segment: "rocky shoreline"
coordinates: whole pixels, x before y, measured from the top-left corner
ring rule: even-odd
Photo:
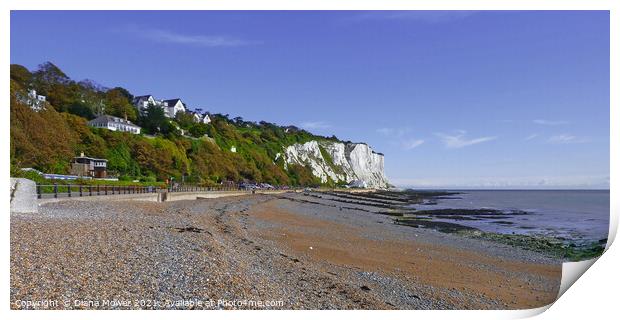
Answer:
[[[561,277],[561,261],[551,256],[514,247],[500,242],[396,224],[393,219],[406,215],[399,205],[427,198],[416,194],[310,192],[305,194],[253,195],[230,198],[194,200],[159,203],[136,201],[65,201],[41,205],[39,214],[13,213],[11,217],[11,309],[372,309],[515,309],[539,307],[555,301]],[[70,304],[26,304],[25,301],[56,301]]]
[[[515,216],[529,215],[529,212],[521,210],[513,210],[505,211],[487,208],[471,209],[452,209],[448,208],[425,210],[415,210],[408,205],[421,203],[430,204],[436,204],[436,200],[445,199],[459,199],[458,192],[428,191],[417,191],[409,190],[404,192],[381,191],[350,196],[343,192],[321,193],[333,196],[330,200],[349,204],[366,205],[389,210],[378,211],[374,213],[394,216],[394,223],[417,228],[427,228],[446,233],[452,233],[472,238],[488,240],[542,253],[548,256],[566,261],[578,261],[590,259],[600,256],[604,250],[607,239],[586,242],[548,236],[520,234],[510,234],[483,232],[475,228],[460,224],[459,221],[470,220],[486,220],[491,223],[512,225],[513,222],[505,220]],[[312,195],[321,199],[324,195]],[[441,217],[441,221],[434,220]]]

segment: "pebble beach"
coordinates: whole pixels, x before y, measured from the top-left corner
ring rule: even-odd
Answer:
[[[39,213],[11,213],[10,297],[12,309],[522,309],[540,307],[553,302],[557,296],[561,275],[561,261],[535,252],[481,239],[473,239],[434,230],[396,224],[388,214],[381,214],[390,198],[366,198],[362,195],[344,195],[312,193],[286,193],[272,195],[260,194],[212,199],[183,200],[163,203],[129,200],[112,201],[108,199],[68,200],[40,205]]]

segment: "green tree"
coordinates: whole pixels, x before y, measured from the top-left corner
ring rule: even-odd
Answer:
[[[121,87],[115,87],[109,90],[110,91],[114,91],[118,92],[122,95],[127,99],[127,101],[131,102],[134,100],[134,96],[126,89]]]
[[[10,151],[12,163],[19,167],[33,167],[45,172],[62,173],[67,173],[69,162],[74,155],[74,148],[79,142],[79,137],[66,122],[62,115],[51,108],[46,109],[36,113],[28,107],[20,103],[12,97],[11,101],[10,124]]]
[[[138,114],[136,108],[132,105],[127,95],[131,96],[128,91],[122,88],[117,87],[109,90],[105,93],[105,97],[106,113],[111,115],[123,118],[126,116],[128,120],[135,121],[137,120]]]
[[[206,124],[200,123],[194,123],[189,129],[189,133],[194,137],[201,137],[208,133],[208,127]]]
[[[66,111],[68,106],[73,102],[79,99],[80,86],[69,78],[63,71],[51,62],[47,62],[38,66],[38,69],[33,73],[32,82],[35,89],[41,94],[47,96],[47,100],[57,111]]]
[[[151,104],[146,108],[146,109],[141,117],[139,117],[139,122],[143,129],[148,132],[154,134],[158,133],[165,134],[175,134],[176,128],[165,115],[164,111],[161,107]]]
[[[184,129],[188,129],[194,125],[196,123],[194,117],[191,113],[180,111],[178,112],[177,112],[175,116],[175,120],[180,127]]]
[[[66,85],[72,82],[71,80],[62,70],[49,61],[39,65],[37,70],[33,73],[33,79],[36,85],[39,89],[47,94],[49,94],[52,86],[59,84]]]
[[[91,107],[84,103],[79,102],[75,102],[70,105],[67,109],[68,112],[73,114],[90,120],[94,118],[95,118],[95,114]]]
[[[28,69],[20,65],[14,64],[10,64],[10,76],[11,80],[15,81],[22,89],[27,89],[31,86],[32,80],[32,75]]]

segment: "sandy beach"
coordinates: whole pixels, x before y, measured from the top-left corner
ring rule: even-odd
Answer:
[[[164,203],[138,201],[72,200],[43,204],[35,214],[11,214],[11,309],[264,309],[518,309],[539,307],[553,302],[557,295],[561,274],[561,262],[542,254],[480,239],[472,239],[453,234],[395,224],[389,215],[376,213],[393,200],[350,195],[286,193],[275,195],[251,195],[226,198],[176,201]]]

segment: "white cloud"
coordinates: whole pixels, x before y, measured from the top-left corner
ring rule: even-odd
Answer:
[[[385,136],[391,135],[393,129],[391,128],[378,128],[380,129],[375,130],[379,133],[383,135],[387,135]]]
[[[305,129],[322,129],[329,128],[332,126],[322,121],[317,121],[315,122],[304,122],[300,124],[301,127]]]
[[[131,26],[122,31],[128,32],[136,36],[157,42],[208,47],[235,47],[259,44],[260,42],[247,40],[225,35],[192,35],[177,33],[172,31],[161,29],[153,29]]]
[[[383,128],[376,129],[376,132],[386,137],[391,145],[401,148],[403,150],[411,150],[423,144],[425,141],[421,139],[412,138],[407,136],[412,129],[408,127],[394,128],[389,128],[385,127]]]
[[[423,144],[425,141],[421,139],[411,139],[403,141],[402,141],[401,145],[404,150],[411,150]]]
[[[532,121],[536,124],[549,126],[566,125],[570,123],[570,122],[563,120],[551,120],[537,119]]]
[[[385,136],[399,138],[403,137],[405,135],[411,131],[411,128],[404,127],[402,128],[391,128],[383,127],[385,128],[380,128],[375,131]]]
[[[525,139],[525,141],[529,141],[538,137],[539,137],[539,134],[532,134],[528,136]]]
[[[444,144],[446,148],[454,149],[461,148],[490,141],[497,139],[497,137],[493,136],[489,136],[474,138],[466,138],[467,131],[459,130],[457,135],[451,135],[443,133],[437,133],[436,135],[441,139]]]
[[[568,134],[561,134],[559,135],[552,136],[547,140],[549,143],[558,144],[566,144],[583,143],[587,142],[587,139],[581,138]]]

